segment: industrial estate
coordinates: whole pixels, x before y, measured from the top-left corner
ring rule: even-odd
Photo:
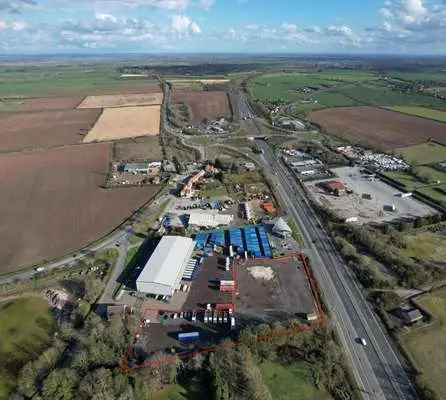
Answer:
[[[229,58],[209,63],[206,59],[102,62],[26,66],[0,65],[3,75],[21,74],[21,67],[45,82],[35,88],[26,81],[0,86],[0,182],[2,187],[0,244],[0,399],[311,399],[422,400],[446,398],[445,374],[446,190],[446,66],[437,60],[405,61],[293,58],[244,60]],[[66,87],[51,87],[51,75],[66,80]]]

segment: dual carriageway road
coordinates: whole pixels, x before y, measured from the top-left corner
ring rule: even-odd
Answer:
[[[268,144],[263,140],[255,140],[263,152],[261,159],[266,171],[271,171],[273,183],[279,197],[283,202],[290,216],[300,227],[306,247],[306,253],[310,259],[312,267],[340,340],[351,364],[353,375],[364,400],[414,400],[418,398],[402,360],[377,317],[366,300],[364,291],[359,286],[339,254],[330,235],[325,229],[301,187],[288,170],[278,159]],[[359,343],[359,338],[364,338],[368,346],[363,346]]]

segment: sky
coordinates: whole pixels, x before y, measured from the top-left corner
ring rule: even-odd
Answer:
[[[79,53],[197,53],[308,53],[377,54],[446,54],[446,0],[217,0],[0,0],[0,54]]]

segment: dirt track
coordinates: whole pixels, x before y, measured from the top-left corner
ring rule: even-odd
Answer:
[[[118,225],[137,208],[152,197],[159,187],[131,188],[106,190],[99,187],[103,182],[108,168],[110,148],[108,144],[92,144],[21,154],[9,154],[0,156],[0,185],[2,189],[0,199],[0,248],[1,272],[15,271],[19,267],[59,256],[85,245],[111,230]]]
[[[45,148],[62,145],[80,143],[83,137],[93,126],[100,114],[100,110],[66,110],[64,111],[47,111],[27,113],[0,113],[0,153],[10,151],[19,151],[25,149]]]
[[[225,91],[205,91],[201,92],[197,91],[179,90],[174,90],[172,100],[173,104],[185,103],[190,107],[192,114],[192,124],[200,124],[205,119],[210,120],[214,120],[221,117],[230,118],[231,114],[228,97]]]
[[[373,146],[387,150],[410,145],[418,144],[424,142],[430,138],[446,144],[446,124],[441,123],[399,113],[372,107],[350,107],[348,108],[334,108],[312,112],[309,116],[310,120],[321,126],[326,132],[345,137],[354,142],[369,144]]]

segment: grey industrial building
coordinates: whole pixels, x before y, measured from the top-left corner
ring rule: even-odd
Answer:
[[[137,290],[142,293],[166,296],[172,296],[179,287],[182,278],[195,246],[195,242],[190,238],[175,236],[164,236],[147,262],[136,281]]]

